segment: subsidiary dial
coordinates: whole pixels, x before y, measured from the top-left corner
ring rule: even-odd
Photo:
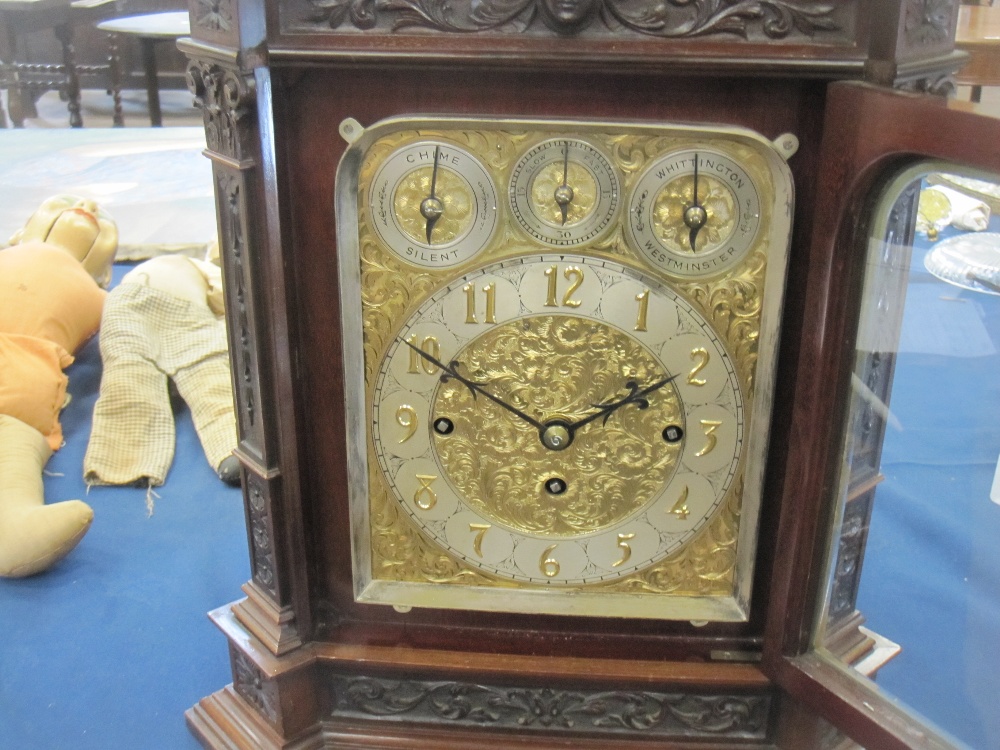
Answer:
[[[620,179],[609,159],[599,150],[588,142],[575,139],[555,138],[537,144],[519,159],[514,168],[509,185],[509,199],[513,215],[521,227],[532,237],[551,246],[574,247],[594,240],[611,228],[620,204]]]
[[[753,245],[761,225],[761,212],[758,190],[748,172],[733,158],[709,149],[692,149],[665,155],[651,164],[638,180],[629,204],[629,232],[635,246],[651,263],[670,274],[685,277],[714,276],[738,263]]]
[[[466,150],[445,142],[421,141],[397,149],[378,167],[368,193],[372,224],[383,243],[404,261],[423,267],[442,268],[455,266],[472,258],[489,243],[497,224],[497,195],[495,186],[483,164]]]

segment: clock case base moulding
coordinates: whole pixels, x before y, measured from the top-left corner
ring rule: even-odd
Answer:
[[[624,750],[661,746],[680,747],[768,747],[777,706],[776,691],[753,664],[713,664],[580,658],[553,665],[530,656],[463,654],[417,648],[316,644],[279,658],[259,647],[227,606],[209,614],[229,640],[234,682],[204,699],[185,714],[189,728],[205,745],[265,750],[275,749],[399,747],[450,750],[472,746],[497,749],[557,742],[583,750],[606,748],[609,742]]]

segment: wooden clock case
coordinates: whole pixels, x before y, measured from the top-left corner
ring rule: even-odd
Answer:
[[[730,0],[461,3],[436,0],[191,0],[192,39],[184,41],[190,86],[204,112],[209,157],[213,160],[239,426],[252,579],[243,588],[246,597],[211,614],[229,641],[234,682],[188,711],[190,729],[210,747],[491,748],[528,747],[833,747],[837,734],[816,712],[872,747],[906,747],[912,731],[894,711],[864,712],[857,689],[821,665],[804,663],[825,533],[825,482],[835,458],[829,429],[844,406],[837,394],[854,351],[846,346],[860,279],[850,242],[863,207],[846,196],[875,181],[865,170],[898,149],[892,142],[901,133],[913,152],[931,148],[908,124],[946,109],[926,92],[946,92],[963,56],[952,51],[957,2],[950,0],[851,0],[841,3]],[[749,127],[772,139],[787,131],[799,137],[800,149],[790,161],[797,198],[751,616],[737,625],[422,610],[402,614],[387,607],[354,603],[352,587],[334,206],[334,175],[346,144],[336,129],[347,116],[367,125],[389,116],[413,113],[725,124]],[[850,593],[837,626],[837,650],[851,658],[867,649]],[[905,96],[831,82],[852,79],[921,93]],[[911,111],[898,121],[884,97]],[[863,112],[881,105],[878,121]]]

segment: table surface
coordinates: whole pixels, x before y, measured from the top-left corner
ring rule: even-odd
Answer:
[[[160,129],[144,128],[111,129],[7,130],[0,140],[0,246],[9,238],[48,196],[70,193],[95,200],[117,220],[120,238],[119,259],[141,259],[163,251],[200,255],[217,234],[211,162],[202,154],[205,147],[204,132],[200,127]]]
[[[151,38],[174,38],[190,35],[190,23],[188,11],[177,11],[130,16],[111,19],[98,23],[98,28],[104,31],[127,34],[135,36]]]
[[[970,45],[976,45],[995,46],[1000,45],[1000,6],[968,6],[962,5],[959,11],[959,17],[956,32],[956,44],[963,48]]]
[[[956,33],[956,47],[970,55],[970,61],[956,74],[956,79],[959,83],[976,86],[1000,86],[1000,7],[980,6],[961,6]]]

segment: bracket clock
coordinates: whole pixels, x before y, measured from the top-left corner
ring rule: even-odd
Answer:
[[[229,643],[234,682],[188,711],[190,729],[210,747],[734,747],[835,747],[841,732],[873,747],[906,747],[914,729],[890,701],[867,698],[835,668],[810,661],[832,471],[862,265],[852,247],[879,169],[912,152],[962,160],[974,137],[938,141],[889,124],[895,114],[940,130],[979,127],[976,115],[951,113],[940,100],[963,57],[952,50],[957,4],[943,0],[817,2],[588,0],[554,1],[191,0],[188,82],[202,109],[215,177],[253,577],[240,600],[211,613]],[[830,648],[849,662],[872,646],[851,599]]]

